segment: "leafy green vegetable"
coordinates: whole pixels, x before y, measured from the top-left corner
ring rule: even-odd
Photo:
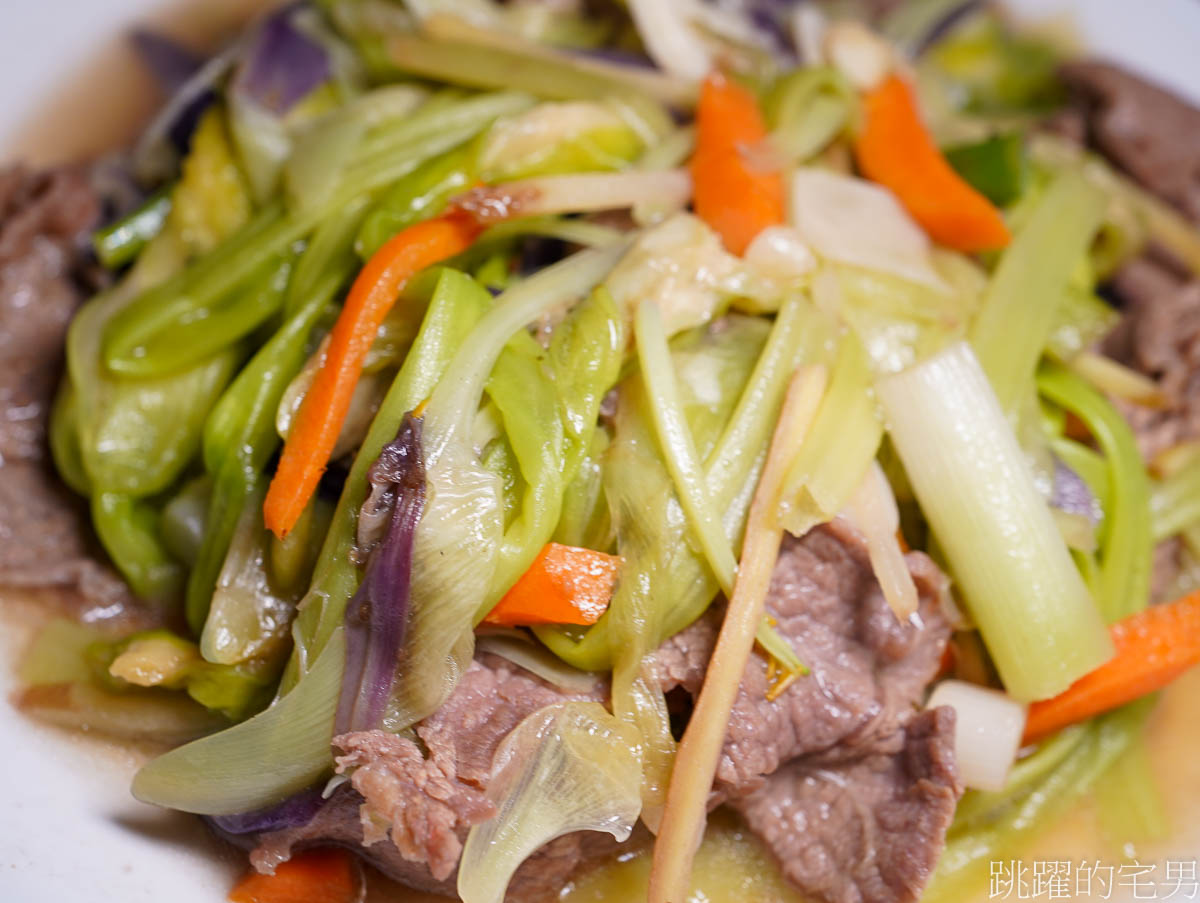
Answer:
[[[244,506],[261,479],[264,467],[281,443],[275,428],[275,412],[286,388],[305,360],[312,330],[347,275],[343,272],[331,271],[306,302],[252,358],[214,408],[205,425],[203,447],[205,467],[214,480],[204,537],[187,584],[186,614],[192,631],[199,635],[204,628],[216,580]]]
[[[500,546],[496,574],[476,617],[483,617],[529,566],[551,536],[560,519],[564,493],[592,444],[600,403],[618,377],[625,346],[623,319],[606,290],[598,289],[571,312],[567,319],[556,328],[543,364],[541,348],[529,335],[518,332],[498,360],[487,384],[487,392],[501,413],[504,428],[521,472],[524,493],[515,522],[507,528]]]
[[[168,186],[155,192],[140,205],[120,219],[92,234],[92,245],[98,259],[106,268],[115,269],[134,260],[150,240],[163,229],[172,206],[172,188]]]
[[[212,492],[212,480],[205,474],[191,480],[164,506],[160,528],[164,545],[177,560],[191,568],[195,563],[205,536],[207,518]]]
[[[201,316],[179,322],[164,321],[156,317],[143,319],[119,331],[115,340],[119,347],[127,347],[131,360],[123,363],[120,370],[124,376],[153,376],[174,372],[207,359],[235,344],[271,319],[282,307],[294,264],[292,254],[267,258],[250,276],[246,282]]]
[[[574,476],[567,484],[564,491],[561,516],[552,538],[553,542],[605,551],[611,547],[615,539],[603,488],[603,472],[602,463],[610,443],[609,435],[604,429],[597,429],[593,435],[591,446],[581,460]]]
[[[815,315],[805,298],[794,296],[785,301],[764,345],[761,319],[731,317],[722,331],[696,330],[677,338],[672,357],[681,388],[683,409],[698,452],[705,462],[705,477],[730,543],[739,544],[751,495],[788,379],[798,364],[817,355],[824,335],[813,327]],[[634,374],[622,385],[616,438],[605,459],[605,487],[620,486],[622,497],[637,497],[640,520],[626,520],[626,529],[639,531],[617,545],[622,556],[628,543],[644,552],[637,570],[627,562],[608,614],[585,632],[556,628],[534,628],[539,638],[564,660],[584,670],[598,671],[610,668],[625,639],[613,621],[627,603],[636,610],[641,600],[621,601],[641,583],[653,588],[653,598],[660,605],[670,602],[669,609],[647,622],[643,642],[651,649],[698,618],[713,599],[718,585],[690,537],[687,522],[654,440],[640,375]],[[718,390],[702,397],[691,394],[702,387]]]
[[[502,369],[501,361],[512,341],[531,321],[594,289],[625,250],[623,245],[580,252],[522,281],[502,295],[465,340],[446,371],[454,376],[438,382],[424,411],[423,440],[426,458],[427,504],[414,543],[412,592],[406,656],[402,660],[385,724],[403,728],[436,709],[453,688],[457,676],[466,665],[473,649],[472,626],[489,607],[480,603],[490,597],[494,601],[526,569],[559,520],[556,509],[551,516],[523,505],[510,530],[502,534],[502,503],[496,476],[482,466],[473,448],[472,428],[490,372]],[[562,477],[542,470],[547,461],[543,448],[519,452],[515,433],[509,428],[508,434],[524,473],[537,474],[536,480],[527,479],[529,495],[538,496],[540,486],[557,486],[557,493],[545,493],[542,497],[561,505]],[[586,379],[573,391],[563,393],[567,402],[566,448],[572,448],[572,430],[582,430],[585,441],[596,419],[582,420],[587,407],[572,409],[588,398]],[[484,304],[488,293],[461,273],[459,291],[476,294]],[[572,358],[572,369],[586,362]],[[584,331],[579,340],[592,340]],[[580,441],[580,456],[587,445]]]
[[[1153,537],[1148,479],[1132,431],[1113,405],[1080,377],[1058,365],[1048,363],[1039,371],[1037,383],[1040,393],[1080,418],[1095,438],[1108,463],[1109,479],[1104,519],[1100,539],[1100,589],[1098,601],[1109,624],[1144,608],[1149,597],[1153,550]]]
[[[488,785],[488,798],[497,807],[497,815],[473,827],[464,845],[456,890],[465,903],[501,903],[511,876],[523,861],[550,840],[576,830],[606,831],[620,842],[628,838],[639,813],[639,749],[631,732],[597,702],[564,702],[542,708],[526,718],[507,735],[497,751],[495,773]]]
[[[1050,184],[1002,257],[985,292],[983,304],[970,330],[971,341],[1000,403],[1009,412],[1032,388],[1035,369],[1050,336],[1056,311],[1067,293],[1074,270],[1084,258],[1103,216],[1104,196],[1076,172],[1064,171]]]
[[[1151,495],[1151,512],[1153,520],[1153,540],[1157,543],[1200,523],[1200,446],[1187,448],[1182,452],[1183,460],[1174,471],[1166,476],[1155,486]]]
[[[451,197],[464,191],[472,185],[476,178],[478,149],[473,141],[459,148],[429,160],[393,185],[374,206],[367,216],[358,234],[355,247],[362,258],[367,259],[394,234],[422,219],[438,215]]]
[[[644,142],[637,132],[621,115],[616,105],[591,101],[543,103],[523,113],[501,119],[482,137],[479,148],[479,167],[484,181],[493,182],[528,178],[537,175],[619,169],[625,166],[643,150]]]
[[[273,582],[269,565],[270,536],[263,524],[262,512],[263,488],[259,486],[245,497],[219,576],[210,590],[210,602],[200,637],[200,649],[205,660],[218,664],[233,665],[255,659],[282,664],[287,651],[287,638],[295,603],[303,592],[281,590]]]
[[[184,573],[178,562],[170,555],[160,537],[159,511],[127,494],[100,491],[93,495],[91,507],[92,521],[101,542],[116,567],[138,597],[160,603],[170,602],[178,597],[182,589]]]
[[[1048,43],[1035,37],[1016,34],[994,15],[982,15],[967,23],[936,44],[927,55],[929,62],[954,83],[966,110],[979,113],[995,113],[1021,111],[1045,112],[1064,100],[1065,92],[1056,74],[1060,53]]]
[[[788,471],[781,494],[781,522],[793,535],[801,536],[816,525],[830,520],[845,507],[877,454],[884,431],[874,394],[870,364],[859,340],[851,333],[842,338],[827,390],[811,426]]]
[[[773,143],[791,164],[802,163],[814,156],[855,122],[858,114],[858,95],[838,69],[830,66],[800,67],[781,77],[770,89],[764,104]]]
[[[171,751],[151,761],[135,775],[132,787],[133,796],[147,803],[202,814],[232,814],[265,807],[311,785],[329,770],[333,723],[345,659],[345,644],[339,627],[296,685],[270,708],[244,722]],[[273,763],[269,773],[263,771],[263,762]]]
[[[357,515],[367,496],[367,472],[385,444],[394,438],[404,415],[426,399],[445,372],[450,360],[490,302],[474,291],[463,291],[459,274],[441,269],[418,281],[406,291],[398,303],[426,308],[421,328],[352,465],[323,544],[310,588],[301,604],[294,631],[298,649],[285,673],[281,691],[286,693],[301,676],[301,663],[319,655],[342,620],[345,606],[357,588],[360,573],[351,555],[355,547]]]
[[[1015,201],[1025,190],[1029,175],[1029,164],[1023,135],[1017,131],[990,137],[980,142],[954,146],[943,151],[948,163],[969,183],[995,204],[1003,207]]]

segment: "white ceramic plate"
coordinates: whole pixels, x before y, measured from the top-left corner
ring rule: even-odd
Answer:
[[[222,901],[240,862],[224,857],[196,820],[139,805],[126,790],[137,757],[88,738],[75,737],[27,722],[8,705],[0,704],[0,762],[4,789],[0,809],[0,902],[16,903],[121,901],[125,903],[216,903]],[[135,21],[165,23],[172,33],[201,46],[257,3],[235,0],[192,0],[166,10],[155,0],[55,0],[21,4],[6,0],[3,12],[4,53],[0,54],[0,161],[22,157],[45,164],[103,150],[128,137],[152,102],[132,57],[121,49],[120,34]],[[1035,20],[1070,21],[1085,47],[1138,69],[1200,102],[1200,3],[1187,0],[1017,0],[1009,4],[1022,16]],[[1177,807],[1193,824],[1175,855],[1200,853],[1200,780],[1196,767],[1195,692],[1178,692],[1169,701],[1171,730],[1189,728],[1188,749],[1157,756],[1174,796],[1196,801]],[[12,661],[23,640],[21,631],[6,626],[6,648],[0,645],[0,695],[12,693]],[[1102,854],[1074,842],[1059,850],[1095,857]],[[1118,887],[1110,899],[1132,898],[1132,890]],[[1188,690],[1200,689],[1193,674]]]

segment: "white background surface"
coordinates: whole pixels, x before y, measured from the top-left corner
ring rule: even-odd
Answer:
[[[9,705],[0,703],[0,903],[100,903],[215,903],[223,899],[238,863],[217,861],[197,821],[139,805],[128,796],[128,781],[135,764],[131,756],[24,721]],[[128,59],[97,67],[98,55],[107,52],[111,62],[122,29],[163,8],[156,0],[43,0],[31,3],[0,0],[0,159],[11,158],[18,147],[28,154],[31,121],[41,120],[37,157],[58,160],[121,128],[121,109],[128,110],[137,72]],[[1034,19],[1071,17],[1087,47],[1148,73],[1200,102],[1200,1],[1182,0],[1018,0],[1010,5]],[[73,81],[73,102],[54,124],[58,132],[46,132],[43,98],[57,96]],[[12,690],[12,647],[20,638],[9,635],[0,647],[0,694],[6,699]],[[227,19],[239,4],[226,0],[197,0],[186,6],[205,9],[208,18]],[[176,17],[176,33],[205,31]],[[92,76],[81,91],[76,73],[90,64]]]

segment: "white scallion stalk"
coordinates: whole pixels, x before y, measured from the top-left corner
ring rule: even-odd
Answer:
[[[1003,790],[1020,745],[1026,719],[1027,707],[998,691],[957,680],[944,680],[935,687],[927,703],[927,710],[947,705],[955,710],[955,756],[960,778],[967,787],[996,792]]]
[[[842,513],[865,538],[872,569],[890,607],[899,619],[904,620],[916,613],[918,606],[918,594],[898,539],[899,519],[897,504],[890,485],[879,463],[874,460]]]
[[[922,509],[946,557],[1007,690],[1016,700],[1029,701],[1051,697],[1113,656],[1113,646],[1100,615],[1040,493],[1006,417],[971,347],[962,341],[908,370],[881,380],[877,387],[891,435]]]
[[[630,728],[595,702],[569,702],[550,705],[530,715],[507,736],[496,753],[487,796],[497,805],[498,815],[473,827],[465,842],[458,872],[457,890],[464,903],[501,903],[513,873],[527,857],[552,839],[567,833],[583,830],[608,832],[620,842],[628,838],[641,808],[639,746]]]
[[[776,518],[777,501],[789,456],[809,428],[826,385],[824,366],[799,369],[793,378],[770,444],[768,457],[751,506],[736,587],[728,607],[702,689],[673,766],[667,800],[654,852],[648,903],[675,903],[687,899],[693,858],[703,832],[707,802],[738,688],[753,645],[755,632],[763,617],[765,601],[783,532]]]

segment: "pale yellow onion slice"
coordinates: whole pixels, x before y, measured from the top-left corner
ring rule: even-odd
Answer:
[[[906,620],[917,612],[918,594],[898,539],[899,515],[895,498],[890,485],[878,461],[873,461],[842,514],[863,536],[866,541],[871,567],[889,605],[898,619]]]
[[[571,693],[588,693],[598,690],[601,686],[602,678],[600,674],[581,670],[569,665],[531,637],[518,631],[478,635],[476,642],[476,652],[490,653],[499,656],[533,674],[554,686]]]
[[[640,809],[641,766],[636,739],[631,729],[605,710],[601,704],[592,702],[567,702],[547,706],[530,715],[507,736],[496,753],[487,794],[499,810],[496,816],[473,827],[468,835],[459,866],[457,890],[464,903],[501,903],[513,873],[527,857],[552,839],[579,830],[605,831],[621,842],[628,838]]]
[[[686,169],[628,170],[618,172],[598,172],[540,176],[475,189],[462,197],[458,204],[483,223],[493,223],[510,219],[546,215],[607,211],[638,207],[652,209],[660,218],[683,209],[691,199],[692,183]]]
[[[944,680],[935,687],[926,705],[927,710],[947,705],[955,710],[955,758],[961,780],[968,787],[994,792],[1003,790],[1020,746],[1026,720],[1027,706],[1012,699],[1003,692],[958,680]]]
[[[820,258],[891,274],[946,293],[949,289],[933,265],[930,240],[888,190],[865,180],[811,167],[801,167],[793,174],[791,184],[791,220],[804,241]]]

